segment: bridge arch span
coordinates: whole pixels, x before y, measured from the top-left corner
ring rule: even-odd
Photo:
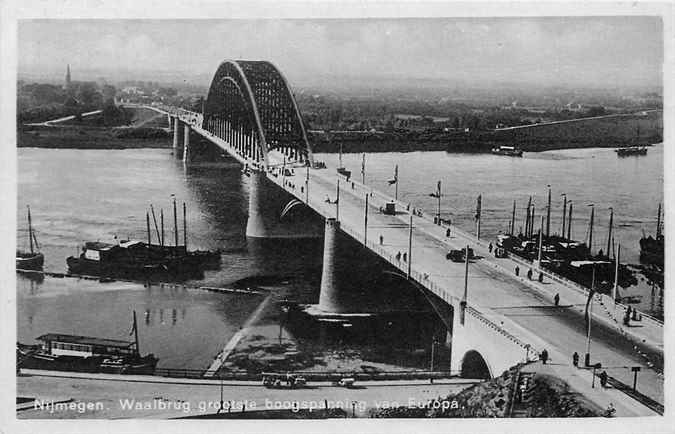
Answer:
[[[271,62],[263,61],[226,60],[220,64],[213,78],[204,107],[203,125],[206,130],[228,142],[243,156],[267,168],[269,164],[268,157],[269,152],[276,149],[283,153],[289,161],[313,164],[313,157],[302,118],[288,83],[282,74]]]
[[[464,355],[461,362],[461,371],[460,375],[462,378],[483,379],[492,379],[492,374],[489,365],[483,356],[477,350],[469,350]]]

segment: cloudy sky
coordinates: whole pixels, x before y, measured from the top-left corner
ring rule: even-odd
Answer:
[[[19,22],[19,74],[63,74],[67,62],[76,71],[110,71],[109,79],[119,74],[146,74],[159,71],[182,74],[189,78],[212,75],[221,60],[229,58],[266,59],[275,63],[294,84],[300,85],[314,76],[357,76],[399,78],[407,77],[451,80],[527,83],[542,85],[568,84],[577,85],[660,85],[663,59],[663,28],[660,17],[618,17],[488,18],[321,20],[28,20]]]

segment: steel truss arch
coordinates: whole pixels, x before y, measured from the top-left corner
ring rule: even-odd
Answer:
[[[271,150],[279,150],[291,161],[313,164],[313,155],[298,107],[287,81],[274,65],[265,61],[226,60],[220,64],[213,78],[204,108],[204,127],[213,134],[229,142],[243,154],[266,168],[269,164],[268,155]]]

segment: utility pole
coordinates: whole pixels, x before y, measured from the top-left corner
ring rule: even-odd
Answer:
[[[551,204],[551,189],[549,184],[548,186],[548,192],[547,207],[546,228],[546,238],[550,237],[550,224]]]
[[[515,231],[515,220],[516,206],[516,202],[514,199],[513,204],[512,215],[510,227],[510,232],[511,236],[513,236]]]
[[[365,201],[364,222],[364,245],[367,245],[367,238],[368,218],[369,197],[369,195],[367,192],[365,195]]]
[[[468,252],[469,246],[467,244],[465,252],[465,272],[464,287],[464,291],[462,299],[460,303],[460,324],[464,326],[465,320],[465,313],[467,305],[468,289],[468,283],[469,261],[469,257]]]
[[[590,366],[590,358],[591,336],[592,308],[593,304],[593,298],[595,290],[595,265],[593,265],[591,291],[590,289],[589,293],[586,312],[587,316],[587,338],[585,360],[585,366]]]
[[[437,186],[438,205],[437,214],[437,219],[438,225],[441,225],[441,182],[439,179]]]
[[[310,177],[309,170],[309,166],[306,166],[306,173],[305,186],[306,200],[306,204],[309,204],[309,175]]]
[[[411,268],[412,256],[411,258],[412,250],[412,243],[413,221],[413,216],[414,215],[410,214],[409,233],[408,254],[408,262],[407,275],[408,281],[410,278],[411,272]]]
[[[542,252],[543,248],[543,238],[544,222],[544,218],[545,217],[541,216],[541,227],[539,231],[539,239],[538,260],[538,267],[541,269]]]

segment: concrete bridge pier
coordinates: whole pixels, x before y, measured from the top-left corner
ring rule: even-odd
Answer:
[[[252,238],[284,238],[288,239],[301,238],[320,238],[322,233],[321,219],[315,212],[270,181],[262,171],[254,170],[249,170],[246,176],[249,184],[249,199],[248,218],[246,230],[246,236]]]
[[[339,270],[338,255],[338,241],[340,226],[340,222],[333,218],[327,218],[325,222],[323,260],[319,301],[318,308],[322,311],[328,313],[344,313],[348,311],[348,304],[344,297],[345,290],[340,291],[338,283],[338,273],[345,270]]]
[[[180,142],[181,126],[182,122],[175,116],[173,123],[173,144],[172,148],[173,150],[173,154],[175,158],[181,158],[182,154],[182,149],[179,144]]]

